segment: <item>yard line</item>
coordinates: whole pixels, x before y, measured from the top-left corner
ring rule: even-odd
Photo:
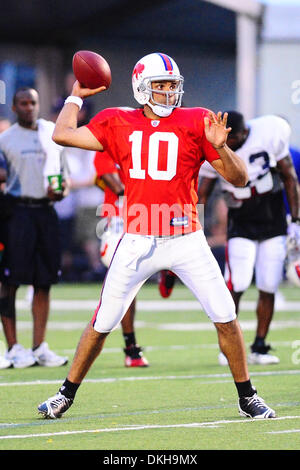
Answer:
[[[137,300],[137,309],[140,311],[149,311],[153,312],[158,311],[203,311],[200,303],[196,300]],[[99,299],[93,300],[51,300],[51,310],[90,310],[94,311],[99,303]],[[284,300],[276,305],[276,311],[300,311],[300,301],[286,301]],[[250,310],[256,310],[256,301],[245,301],[241,301],[240,309],[241,311]],[[26,310],[30,308],[30,303],[26,300],[19,299],[16,303],[17,308]]]
[[[217,343],[213,343],[209,344],[202,343],[200,344],[174,345],[159,345],[155,346],[147,345],[144,349],[147,353],[155,351],[186,351],[203,349],[205,350],[210,349],[215,350],[219,350],[219,346]],[[101,354],[119,354],[123,351],[121,346],[119,347],[107,347],[103,349]],[[275,347],[282,347],[291,348],[293,341],[272,341],[272,345]],[[65,348],[56,349],[56,352],[60,352],[62,354],[74,354],[76,350],[76,347],[67,349]],[[3,353],[1,350],[1,339],[0,342],[0,354],[4,355],[6,350],[5,346],[3,342]],[[251,342],[247,343],[246,341],[246,346],[250,346]]]
[[[148,345],[143,349],[148,352],[157,351],[174,351],[178,350],[180,351],[204,349],[204,350],[211,349],[215,350],[219,350],[219,345],[216,343],[205,344],[201,343],[202,344],[196,344],[174,345],[158,345],[154,346]],[[294,341],[272,341],[272,346],[283,347],[291,348]],[[103,349],[101,354],[108,353],[108,354],[115,353],[119,354],[122,349],[121,347],[107,347]],[[70,349],[60,349],[60,352],[66,354],[73,354],[77,349],[74,348]],[[251,342],[247,343],[246,341],[246,346],[250,346]]]
[[[114,432],[127,431],[140,430],[155,429],[178,428],[205,428],[218,427],[222,425],[231,424],[238,424],[251,423],[256,420],[246,419],[238,419],[234,420],[223,420],[210,422],[194,423],[187,423],[168,425],[135,425],[113,428],[104,428],[89,430],[63,431],[59,432],[47,433],[25,434],[21,435],[8,435],[0,436],[0,439],[24,439],[38,437],[47,437],[67,435],[81,434],[90,433],[101,433]],[[287,416],[283,417],[271,419],[273,423],[276,420],[296,419],[300,419],[300,416]]]
[[[287,430],[277,431],[265,432],[268,434],[277,434],[292,433],[300,433],[300,429],[293,429],[291,430]]]
[[[208,331],[216,329],[212,323],[180,323],[176,323],[152,324],[155,329],[162,330],[185,331]],[[300,328],[300,320],[283,320],[281,321],[272,321],[272,330],[279,330],[293,328]],[[243,331],[253,331],[257,326],[257,321],[255,320],[244,321],[240,320],[239,323]]]
[[[189,322],[184,323],[180,322],[160,323],[141,321],[139,320],[135,322],[135,328],[152,328],[157,330],[170,331],[216,331],[212,322]],[[47,325],[47,329],[53,331],[62,331],[83,330],[89,321],[53,321],[50,319]],[[272,330],[278,330],[296,328],[300,328],[300,320],[288,320],[276,321],[276,320],[272,322]],[[243,331],[254,331],[257,325],[256,320],[242,321],[239,322]],[[18,330],[21,331],[32,330],[32,320],[27,321],[18,321]],[[0,325],[0,331],[2,331],[2,325]]]
[[[218,374],[210,374],[188,375],[182,375],[178,376],[174,375],[166,376],[143,376],[121,377],[112,377],[97,379],[85,379],[84,383],[111,383],[120,382],[127,381],[125,382],[139,381],[162,380],[179,380],[202,379],[220,379],[232,378],[231,373],[222,373]],[[40,380],[24,382],[0,382],[0,386],[14,386],[37,385],[57,384],[61,384],[61,379],[55,380]],[[255,371],[251,373],[251,376],[268,376],[281,375],[300,375],[300,370],[287,370],[283,371]]]

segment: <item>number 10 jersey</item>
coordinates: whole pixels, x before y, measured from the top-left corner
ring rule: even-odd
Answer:
[[[205,160],[211,162],[219,158],[218,153],[207,140],[204,131],[204,117],[208,115],[208,110],[204,108],[176,108],[169,117],[156,120],[152,120],[144,116],[143,109],[119,108],[109,108],[98,113],[87,126],[120,167],[125,175],[125,190],[123,212],[124,221],[127,232],[145,235],[165,236],[192,232],[201,228],[196,205],[198,200],[197,192],[199,170]]]

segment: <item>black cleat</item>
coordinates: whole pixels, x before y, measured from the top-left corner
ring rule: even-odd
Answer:
[[[72,404],[74,399],[68,398],[59,392],[58,393],[39,405],[38,408],[39,413],[43,415],[45,418],[49,418],[53,419],[60,418],[65,411],[67,411]]]
[[[249,417],[254,419],[258,419],[275,418],[276,414],[274,410],[267,406],[262,398],[260,398],[256,392],[253,396],[249,397],[243,397],[239,398],[239,415]]]

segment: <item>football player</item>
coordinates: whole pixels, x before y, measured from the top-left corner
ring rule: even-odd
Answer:
[[[201,168],[201,181],[199,187],[199,202],[205,204],[216,182],[219,178],[228,208],[228,229],[227,258],[225,278],[234,300],[238,312],[241,297],[250,285],[255,271],[255,281],[259,294],[256,311],[257,319],[256,335],[248,359],[249,364],[279,364],[279,358],[270,353],[271,346],[265,343],[274,312],[275,295],[282,280],[286,249],[287,222],[283,196],[283,187],[285,188],[290,208],[292,219],[289,231],[294,236],[300,236],[299,197],[297,178],[289,152],[290,127],[286,120],[274,115],[268,115],[253,119],[246,123],[242,114],[235,111],[229,111],[227,123],[232,128],[227,140],[227,145],[238,154],[247,166],[250,182],[243,188],[236,187],[218,175],[212,166],[206,163]],[[223,365],[228,364],[226,359],[221,352],[218,361]]]
[[[99,226],[99,231],[98,235],[101,241],[100,250],[101,262],[108,268],[111,262],[113,255],[124,230],[123,226],[122,211],[122,200],[124,193],[124,182],[125,178],[121,169],[114,162],[107,152],[95,152],[94,165],[96,172],[96,185],[104,191],[104,199],[100,214],[101,220]],[[145,367],[149,366],[149,362],[143,354],[141,346],[137,345],[134,327],[134,321],[136,309],[136,299],[133,300],[122,320],[121,324],[125,345],[124,351],[125,355],[125,367]],[[103,222],[105,222],[105,226],[103,228]]]
[[[94,90],[82,88],[77,81],[57,120],[53,138],[58,144],[82,147],[99,151],[108,149],[112,157],[125,174],[125,190],[123,204],[123,213],[125,232],[115,252],[104,283],[99,304],[91,321],[87,326],[81,338],[70,370],[58,393],[39,405],[38,410],[44,417],[59,418],[72,405],[76,392],[94,361],[101,351],[107,336],[118,324],[142,285],[151,275],[164,269],[170,270],[180,278],[196,296],[216,328],[221,349],[228,359],[239,398],[239,414],[253,418],[273,418],[276,414],[258,395],[250,380],[246,358],[246,349],[235,311],[235,306],[220,269],[207,243],[196,210],[199,166],[206,160],[228,181],[239,187],[244,187],[248,180],[246,165],[225,143],[230,129],[226,127],[227,115],[217,114],[203,108],[180,108],[183,91],[183,79],[174,60],[164,53],[152,53],[139,60],[133,70],[132,81],[134,97],[143,108],[134,109],[112,108],[101,111],[85,126],[77,128],[77,115],[83,99],[105,89],[104,86]]]

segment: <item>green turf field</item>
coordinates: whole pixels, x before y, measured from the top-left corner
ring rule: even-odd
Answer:
[[[300,449],[300,290],[287,286],[283,287],[268,340],[277,351],[273,352],[280,357],[280,364],[271,366],[250,366],[252,380],[259,393],[277,412],[279,418],[272,420],[256,421],[240,417],[237,408],[237,394],[228,368],[219,366],[217,360],[218,352],[216,332],[196,303],[192,295],[184,286],[177,284],[170,299],[161,299],[156,284],[146,284],[139,293],[136,326],[138,341],[144,348],[151,367],[143,369],[126,369],[123,365],[123,342],[120,328],[108,337],[103,354],[97,359],[77,394],[75,403],[60,420],[44,420],[37,412],[37,405],[57,392],[70,367],[16,369],[0,370],[1,411],[0,416],[0,449],[5,450],[172,450],[293,450]],[[96,308],[101,285],[61,285],[53,288],[51,314],[48,326],[47,340],[52,349],[71,358],[84,327]],[[239,316],[248,349],[254,335],[256,290],[252,287],[243,298],[242,311]],[[18,320],[19,340],[26,348],[31,346],[31,315],[25,300],[25,289],[21,287],[18,297]],[[0,337],[3,347],[3,332]]]

